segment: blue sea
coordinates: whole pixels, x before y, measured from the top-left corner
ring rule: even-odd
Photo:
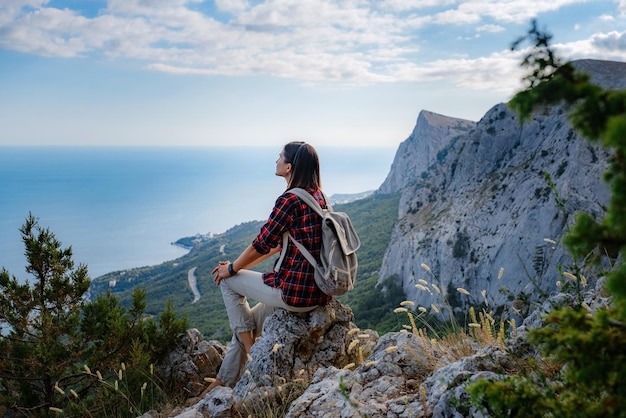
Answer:
[[[176,148],[126,147],[0,147],[0,265],[21,280],[31,279],[25,271],[26,260],[19,230],[30,212],[36,217],[42,227],[49,228],[65,247],[72,246],[74,262],[87,264],[90,276],[94,278],[113,271],[158,264],[184,255],[187,251],[173,244],[177,239],[197,234],[220,233],[242,222],[266,219],[276,198],[285,189],[285,180],[275,175],[275,162],[281,149],[273,147]],[[325,148],[319,147],[323,188],[328,195],[361,192],[377,189],[386,178],[395,154],[396,148]]]

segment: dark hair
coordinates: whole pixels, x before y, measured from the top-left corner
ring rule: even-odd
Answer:
[[[284,150],[285,162],[292,164],[292,175],[288,185],[288,189],[296,187],[303,188],[312,188],[316,190],[321,189],[320,167],[317,153],[314,147],[301,141],[296,141],[286,144]]]

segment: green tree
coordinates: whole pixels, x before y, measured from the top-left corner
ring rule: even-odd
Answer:
[[[3,268],[0,274],[0,326],[2,330],[0,337],[0,404],[12,412],[27,416],[47,416],[58,409],[63,410],[64,415],[83,415],[98,416],[98,410],[113,410],[121,402],[120,397],[103,396],[102,383],[106,377],[116,374],[122,362],[127,362],[131,366],[134,358],[146,363],[155,363],[166,354],[163,348],[171,348],[186,328],[186,319],[178,319],[170,309],[162,315],[163,324],[159,325],[144,317],[146,293],[138,288],[134,293],[132,307],[127,309],[120,306],[117,299],[109,293],[99,295],[93,302],[86,299],[90,284],[87,265],[74,266],[71,247],[62,248],[61,243],[49,229],[42,227],[31,213],[21,229],[28,264],[25,270],[34,277],[33,284],[26,280],[22,283]],[[99,371],[97,376],[90,370]]]
[[[626,375],[626,327],[626,219],[626,91],[606,90],[592,83],[588,75],[578,72],[572,63],[561,63],[550,48],[551,35],[539,29],[534,21],[529,34],[514,43],[513,48],[528,39],[535,46],[522,63],[531,70],[527,78],[528,89],[516,95],[510,104],[525,120],[540,106],[562,104],[569,109],[569,118],[574,128],[592,142],[599,142],[612,152],[609,168],[605,174],[605,179],[611,187],[611,200],[602,219],[595,219],[588,214],[579,214],[564,241],[576,264],[608,260],[613,267],[606,273],[608,290],[612,296],[612,307],[599,310],[591,314],[582,306],[555,308],[546,319],[546,326],[529,331],[529,341],[538,347],[544,356],[543,365],[558,365],[556,373],[547,373],[548,368],[535,367],[527,376],[509,378],[498,382],[482,381],[469,386],[473,401],[495,416],[554,417],[626,417],[626,387],[623,383]]]

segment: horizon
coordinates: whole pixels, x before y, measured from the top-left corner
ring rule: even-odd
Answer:
[[[420,111],[425,110],[451,117],[478,121],[491,107],[508,100],[523,87],[521,61],[528,48],[510,52],[511,43],[527,33],[533,19],[553,36],[552,47],[563,60],[590,59],[626,62],[626,0],[602,1],[566,0],[539,3],[528,0],[499,1],[409,0],[360,1],[288,0],[180,0],[165,2],[102,0],[15,0],[0,6],[0,90],[4,91],[0,101],[0,146],[224,146],[279,146],[297,137],[319,146],[396,147],[410,135]]]

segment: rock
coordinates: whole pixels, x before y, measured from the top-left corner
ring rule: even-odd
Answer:
[[[201,392],[207,385],[204,377],[214,377],[217,373],[225,354],[226,349],[222,344],[217,341],[208,341],[204,340],[200,332],[195,329],[189,329],[179,345],[170,353],[168,357],[159,368],[161,374],[168,380],[174,381],[178,387],[177,393],[181,393],[187,397],[194,396]]]
[[[356,338],[357,334],[350,334],[351,330],[356,329],[352,310],[334,299],[329,304],[304,314],[296,314],[280,309],[266,319],[262,333],[253,346],[250,353],[251,360],[246,366],[246,371],[234,389],[235,401],[251,403],[264,400],[267,392],[271,392],[286,382],[299,378],[309,381],[319,367],[342,367],[359,360],[359,349],[349,350],[351,342]],[[361,345],[361,355],[366,357],[373,348],[372,344],[378,337],[377,333],[369,332]]]
[[[234,389],[223,387],[216,388],[203,398],[194,400],[194,404],[179,414],[177,418],[187,418],[195,413],[210,417],[231,417],[235,411],[257,411],[261,408],[268,408],[269,399],[285,390],[294,390],[294,386],[306,387],[316,372],[330,367],[336,370],[352,363],[359,363],[373,352],[379,335],[371,330],[360,331],[353,323],[354,317],[350,308],[333,299],[329,304],[304,314],[291,313],[279,308],[265,320],[262,333],[251,349],[250,358],[246,365],[246,370]],[[177,354],[169,357],[182,360],[173,361],[169,368],[181,367],[181,376],[192,377],[200,383],[204,377],[215,377],[218,368],[212,368],[223,356],[225,349],[218,344],[202,342],[201,337],[191,330],[184,342],[192,347],[176,349]],[[211,366],[203,367],[197,364],[198,359]]]
[[[521,315],[545,293],[549,294],[560,291],[556,283],[561,280],[559,266],[568,267],[573,262],[562,244],[562,239],[577,212],[582,211],[601,219],[610,198],[610,190],[603,178],[612,152],[585,139],[572,129],[566,109],[552,105],[533,113],[523,124],[506,103],[494,105],[476,124],[421,111],[413,132],[399,147],[389,174],[377,193],[400,193],[399,215],[380,270],[379,283],[395,276],[401,283],[408,300],[424,307],[441,304],[442,300],[416,287],[421,279],[439,286],[443,296],[465,312],[469,305],[484,301],[496,309],[521,310]],[[626,63],[583,60],[573,63],[604,87],[619,88],[626,86]],[[456,291],[459,287],[467,289],[472,296],[459,295]],[[423,264],[428,265],[431,271],[424,271]]]

